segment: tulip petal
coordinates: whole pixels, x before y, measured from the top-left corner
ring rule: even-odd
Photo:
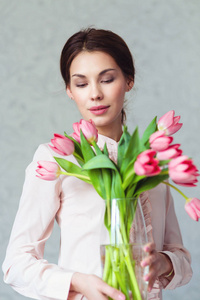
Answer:
[[[178,123],[178,124],[171,126],[170,127],[166,129],[167,135],[171,135],[175,133],[179,130],[181,129],[179,128],[181,128],[183,124],[182,123]]]
[[[173,120],[175,112],[176,111],[172,110],[168,112],[161,117],[158,121],[158,128],[165,129],[173,124]]]
[[[185,205],[185,209],[188,214],[193,220],[198,221],[198,217],[195,211],[191,206],[190,203],[188,203]]]

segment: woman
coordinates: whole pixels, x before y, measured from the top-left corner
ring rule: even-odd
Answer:
[[[54,161],[54,153],[49,145],[45,144],[39,147],[35,154],[33,161],[26,170],[26,178],[19,208],[14,225],[3,266],[6,282],[23,295],[37,299],[75,299],[102,300],[107,299],[108,296],[115,300],[125,299],[124,295],[101,280],[100,245],[108,242],[108,234],[104,225],[104,200],[100,198],[92,186],[73,177],[63,176],[55,181],[43,181],[36,177],[35,169],[39,160],[47,160]],[[111,159],[116,160],[118,142],[122,134],[122,127],[125,117],[125,113],[123,109],[125,94],[133,88],[135,72],[132,56],[125,42],[117,35],[110,31],[92,29],[92,28],[75,33],[66,43],[61,54],[61,72],[66,85],[67,94],[76,104],[80,112],[85,120],[92,119],[98,130],[98,144],[101,148],[106,141]],[[149,272],[145,278],[149,283],[149,292],[148,299],[162,299],[161,288],[167,288],[171,289],[187,283],[191,279],[190,255],[183,246],[180,232],[174,210],[173,202],[169,190],[162,185],[142,195],[142,204],[148,231],[149,243],[144,247],[148,255],[141,266],[149,266]],[[55,218],[59,224],[61,232],[61,245],[58,265],[49,264],[43,257],[45,243],[51,233]],[[75,163],[73,156],[68,156],[67,159]]]

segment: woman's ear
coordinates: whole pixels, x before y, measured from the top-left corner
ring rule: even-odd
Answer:
[[[130,80],[127,80],[126,92],[130,91],[133,87],[134,85],[134,81],[129,79]]]
[[[72,99],[73,99],[73,98],[72,94],[69,84],[66,88],[67,95]]]

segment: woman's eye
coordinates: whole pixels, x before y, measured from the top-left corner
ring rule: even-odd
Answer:
[[[114,81],[114,78],[110,78],[110,79],[103,80],[100,82],[105,83],[110,83]]]
[[[78,87],[82,88],[86,86],[88,84],[86,83],[79,83],[81,84],[76,84],[76,87]]]

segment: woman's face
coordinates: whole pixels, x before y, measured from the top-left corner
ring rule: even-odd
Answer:
[[[75,58],[72,62],[70,69],[70,84],[67,88],[67,92],[70,98],[71,98],[75,101],[80,112],[83,118],[86,120],[92,119],[94,122],[99,132],[103,134],[105,128],[110,128],[114,130],[119,130],[121,127],[121,111],[123,107],[125,92],[129,91],[133,84],[133,83],[127,80],[113,58],[106,53],[98,51],[92,52],[83,51],[78,55]]]

